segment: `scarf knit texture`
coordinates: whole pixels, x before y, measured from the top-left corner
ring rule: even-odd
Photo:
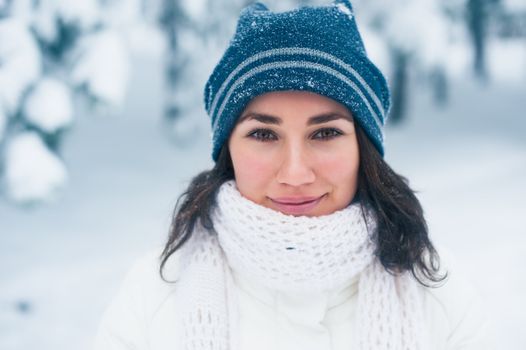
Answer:
[[[409,273],[394,275],[387,272],[374,255],[375,246],[370,237],[376,226],[372,215],[365,212],[365,218],[359,203],[354,204],[328,215],[313,217],[287,215],[259,205],[245,198],[238,192],[234,181],[227,181],[219,190],[217,197],[217,206],[213,214],[214,233],[197,226],[189,240],[183,247],[181,276],[178,281],[180,294],[180,327],[182,331],[180,348],[186,350],[239,350],[236,324],[238,313],[232,270],[250,277],[271,289],[286,292],[317,291],[321,292],[343,287],[359,274],[357,320],[357,335],[353,349],[368,350],[425,350],[422,328],[423,320],[422,296],[416,281]]]

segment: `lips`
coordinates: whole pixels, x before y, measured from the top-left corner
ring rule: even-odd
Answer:
[[[270,198],[276,208],[280,211],[286,214],[295,215],[303,215],[307,214],[318,205],[325,196],[324,195],[317,197],[288,197]]]

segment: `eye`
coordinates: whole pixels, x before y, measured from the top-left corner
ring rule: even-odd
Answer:
[[[343,132],[337,129],[333,128],[326,128],[318,130],[313,134],[312,139],[323,140],[329,140],[339,136],[343,135]]]
[[[277,135],[276,137],[275,133],[268,129],[258,129],[251,131],[247,136],[247,137],[252,138],[258,141],[263,142],[268,142],[272,141],[277,140]]]

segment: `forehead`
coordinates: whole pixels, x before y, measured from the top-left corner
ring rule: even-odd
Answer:
[[[324,96],[315,93],[303,91],[278,91],[260,95],[251,100],[247,105],[241,114],[240,122],[246,120],[246,116],[251,113],[262,114],[278,117],[284,119],[301,119],[313,116],[332,113],[338,114],[351,119],[351,112],[343,105],[336,101]]]

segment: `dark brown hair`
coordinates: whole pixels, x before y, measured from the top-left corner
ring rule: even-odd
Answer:
[[[372,210],[377,220],[377,230],[372,238],[376,244],[376,255],[386,270],[394,275],[409,270],[422,285],[428,286],[441,281],[447,276],[439,274],[439,257],[428,236],[428,230],[421,205],[408,184],[407,179],[395,173],[384,160],[359,126],[355,123],[356,132],[360,155],[358,186],[356,198],[361,203],[362,209],[366,206]],[[163,269],[169,257],[181,247],[189,238],[198,222],[213,235],[213,225],[211,214],[216,204],[215,197],[220,186],[225,182],[235,177],[228,146],[224,145],[213,169],[202,172],[194,177],[185,192],[179,197],[174,211],[168,239],[161,256],[160,273],[163,278]]]

